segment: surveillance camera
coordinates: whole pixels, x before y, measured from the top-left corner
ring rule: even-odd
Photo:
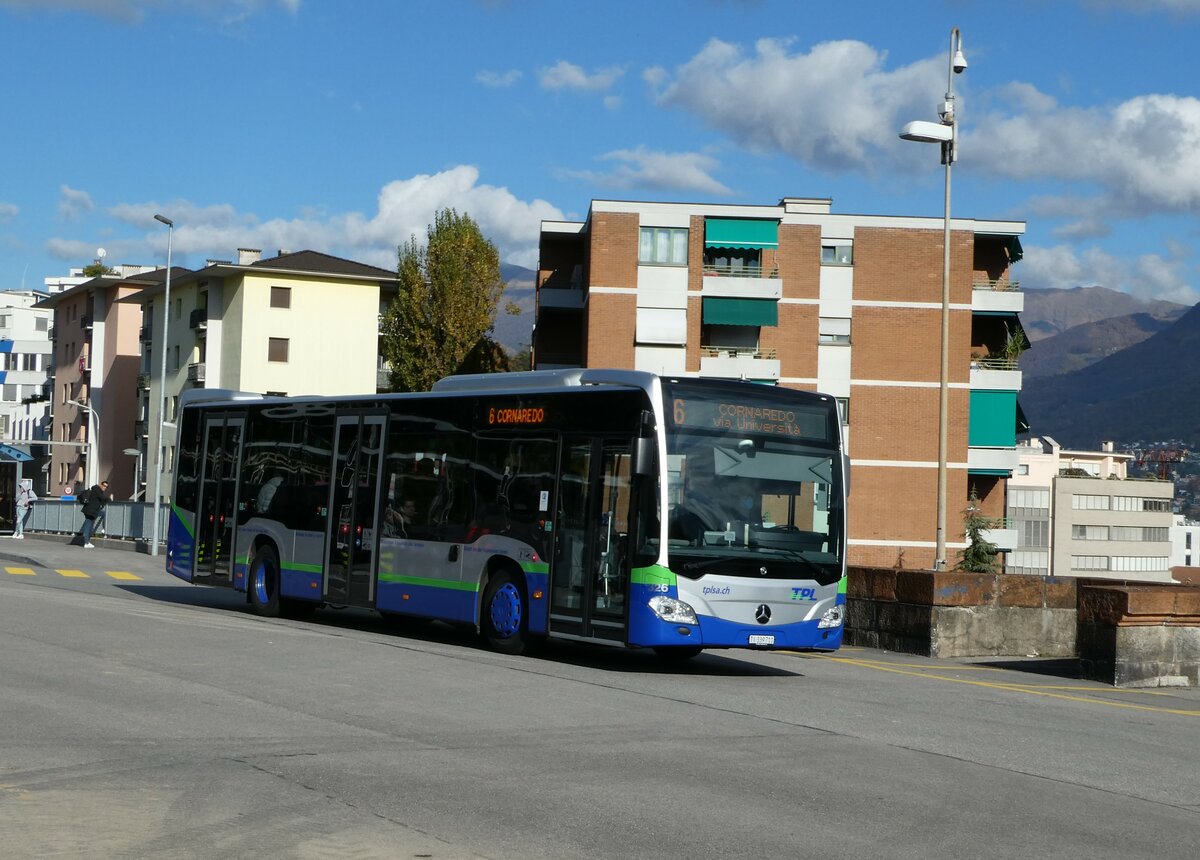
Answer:
[[[955,53],[951,63],[954,73],[961,74],[968,66],[967,60],[960,48]]]

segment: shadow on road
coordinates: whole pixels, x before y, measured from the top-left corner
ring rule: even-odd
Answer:
[[[1057,677],[1077,680],[1081,678],[1079,662],[1078,658],[1045,659],[1023,658],[1021,659],[1001,659],[986,661],[972,661],[972,665],[977,665],[1049,677]]]
[[[691,660],[678,663],[661,659],[650,649],[632,649],[553,640],[532,648],[530,658],[626,674],[631,673],[695,676],[794,677],[802,673],[737,658],[738,651],[706,651]],[[351,630],[424,642],[480,649],[479,639],[472,627],[403,616],[382,616],[372,610],[324,606],[304,616],[303,623],[330,630]],[[152,600],[200,608],[219,609],[251,614],[243,594],[224,588],[211,588],[186,585],[160,585],[123,583],[116,586],[122,590]]]

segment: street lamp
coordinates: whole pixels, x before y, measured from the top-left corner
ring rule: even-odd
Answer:
[[[157,556],[160,536],[161,485],[164,468],[164,449],[163,438],[167,398],[165,384],[166,380],[168,328],[169,318],[173,221],[160,214],[155,214],[153,218],[168,227],[168,241],[163,311],[163,321],[160,336],[161,367],[160,374],[160,404],[156,449],[155,486],[153,513],[152,536],[150,546],[150,555]]]
[[[963,72],[968,66],[962,50],[960,29],[956,27],[951,32],[946,97],[939,109],[940,123],[917,121],[907,123],[899,135],[903,139],[926,143],[940,143],[942,162],[945,166],[943,274],[942,292],[939,402],[939,441],[937,488],[937,512],[935,570],[943,570],[946,566],[946,521],[947,487],[949,358],[950,260],[951,188],[951,167],[957,156],[957,127],[953,88],[954,76]]]
[[[140,448],[131,448],[124,448],[122,454],[135,457],[135,470],[134,479],[132,487],[131,500],[137,501],[138,492],[141,474],[141,460],[142,452]]]
[[[98,484],[97,442],[99,434],[99,417],[90,404],[76,400],[67,399],[63,403],[73,405],[86,411],[88,415],[88,445],[86,477],[86,481],[89,488]]]

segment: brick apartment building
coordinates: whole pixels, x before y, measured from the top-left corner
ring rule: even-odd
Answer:
[[[532,347],[534,368],[610,366],[681,375],[739,378],[832,394],[842,406],[852,464],[849,563],[928,568],[935,557],[943,249],[943,221],[937,218],[834,214],[829,199],[784,198],[776,207],[593,200],[584,222],[544,222],[541,230],[536,322]],[[1021,377],[1014,356],[1023,298],[1011,276],[1011,264],[1020,259],[1024,222],[952,219],[951,252],[947,556],[951,567],[965,542],[961,515],[974,488],[989,516],[1005,515],[1005,483],[1016,467]]]

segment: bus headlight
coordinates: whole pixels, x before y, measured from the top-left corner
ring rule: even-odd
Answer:
[[[694,610],[689,604],[667,596],[659,595],[649,599],[648,605],[660,619],[672,623],[680,623],[694,625],[698,625],[697,617]]]
[[[833,628],[842,626],[844,619],[844,605],[839,604],[832,607],[823,614],[818,625],[818,629],[829,628]]]

